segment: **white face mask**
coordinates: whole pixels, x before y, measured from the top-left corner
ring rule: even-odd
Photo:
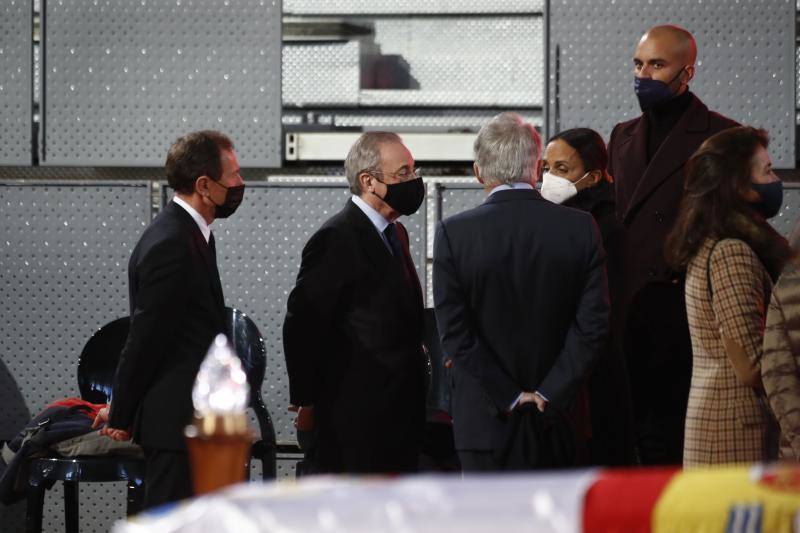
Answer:
[[[541,189],[541,193],[544,198],[554,203],[561,204],[578,194],[576,184],[585,178],[589,173],[584,174],[581,178],[574,183],[567,179],[550,173],[546,171],[543,175],[543,180]]]

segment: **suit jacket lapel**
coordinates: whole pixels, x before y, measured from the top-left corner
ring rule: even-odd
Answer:
[[[398,230],[398,236],[405,250],[408,251],[408,257],[406,259],[410,264],[411,281],[415,288],[417,300],[419,304],[420,308],[424,308],[424,299],[421,284],[418,276],[414,267],[413,259],[410,254],[410,249],[408,233],[405,227],[399,222],[397,222]]]
[[[679,171],[707,136],[709,125],[708,108],[694,96],[692,102],[659,148],[646,168],[634,191],[624,215],[624,221],[628,221],[637,206],[649,196],[659,185]],[[640,156],[644,158],[646,153],[647,134],[640,134],[636,136],[634,149],[639,151]],[[644,117],[638,124],[645,125]],[[676,179],[683,179],[682,172]],[[636,157],[637,153],[631,153],[632,157]]]
[[[218,270],[215,259],[211,253],[210,248],[197,224],[191,216],[186,210],[171,201],[165,208],[173,211],[183,222],[186,227],[193,246],[199,257],[201,257],[208,271],[208,276],[212,291],[220,308],[224,308],[224,299]]]
[[[643,115],[638,121],[623,132],[623,137],[614,155],[620,161],[620,165],[628,174],[642,177],[632,185],[627,181],[617,181],[615,184],[617,204],[621,207],[626,205],[626,212],[632,206],[631,201],[637,188],[641,183],[648,167],[646,158],[647,128],[646,120]]]
[[[402,263],[394,258],[391,252],[382,239],[375,227],[366,215],[349,199],[345,208],[347,219],[354,225],[361,249],[365,252],[369,261],[373,263],[378,272],[389,272],[393,274],[386,277],[402,296],[401,301],[411,305],[414,297],[408,289],[405,280]]]

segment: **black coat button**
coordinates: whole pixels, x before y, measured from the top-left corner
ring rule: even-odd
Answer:
[[[664,221],[664,216],[662,212],[656,211],[655,213],[656,221],[659,223],[663,223]]]

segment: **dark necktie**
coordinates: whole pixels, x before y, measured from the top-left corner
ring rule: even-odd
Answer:
[[[216,252],[215,239],[213,233],[210,233],[208,244],[210,252],[214,264],[216,267]]]
[[[411,261],[410,254],[401,241],[395,224],[391,223],[385,228],[384,233],[393,253],[394,257],[399,263],[405,279],[409,287],[413,290],[418,284],[416,277],[416,272]]]
[[[217,263],[217,257],[216,252],[215,239],[213,233],[210,233],[208,242],[209,252],[211,262],[211,266],[215,275],[212,280],[212,284],[216,289],[219,293],[219,297],[223,299],[221,283]]]

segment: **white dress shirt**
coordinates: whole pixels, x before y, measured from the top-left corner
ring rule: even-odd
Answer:
[[[487,194],[490,196],[497,192],[505,190],[525,190],[523,189],[531,190],[535,188],[530,183],[524,182],[515,182],[510,184],[502,184],[495,187]]]
[[[172,199],[174,203],[178,205],[188,212],[197,224],[207,243],[209,242],[211,231],[210,227],[203,217],[188,203],[175,195]]]
[[[382,240],[392,254],[394,253],[384,233],[385,229],[392,223],[371,206],[358,196],[352,195],[351,200],[369,219],[379,234]]]

